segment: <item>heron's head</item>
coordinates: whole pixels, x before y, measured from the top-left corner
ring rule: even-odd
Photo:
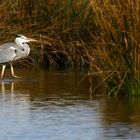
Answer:
[[[19,44],[20,45],[21,45],[25,43],[36,41],[35,39],[29,38],[23,35],[19,34],[18,34],[15,40],[15,43]]]

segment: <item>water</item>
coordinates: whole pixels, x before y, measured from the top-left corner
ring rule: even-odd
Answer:
[[[95,76],[92,81],[87,75],[87,71],[77,70],[67,70],[69,71],[62,70],[56,71],[52,70],[42,71],[37,70],[31,71],[21,70],[17,70],[17,74],[25,78],[19,79],[6,78],[3,80],[1,80],[0,97],[0,140],[68,140],[112,140],[112,139],[119,140],[126,139],[135,140],[139,139],[140,135],[140,99],[135,97],[130,99],[117,99],[106,97],[102,94],[103,90],[103,87],[98,87],[95,91],[96,95],[92,94],[91,93],[92,86],[96,86],[100,80]]]

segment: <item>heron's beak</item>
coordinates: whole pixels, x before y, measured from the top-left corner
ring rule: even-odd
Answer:
[[[29,38],[27,39],[31,42],[36,42],[37,40]]]

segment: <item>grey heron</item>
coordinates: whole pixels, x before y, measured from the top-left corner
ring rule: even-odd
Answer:
[[[33,41],[37,41],[34,39],[32,39],[20,34],[15,38],[15,42],[11,43],[7,43],[0,45],[0,64],[2,64],[2,67],[1,78],[3,78],[5,69],[8,62],[10,65],[11,69],[11,73],[13,77],[19,77],[14,74],[14,70],[12,62],[19,59],[23,58],[29,55],[30,51],[30,48],[27,43]]]

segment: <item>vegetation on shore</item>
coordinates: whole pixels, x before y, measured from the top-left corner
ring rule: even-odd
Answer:
[[[104,77],[100,84],[105,83],[109,95],[131,95],[135,94],[139,95],[140,83],[139,67],[140,63],[139,56],[140,48],[139,47],[140,40],[139,36],[140,26],[140,1],[138,0],[89,0],[18,0],[2,0],[0,3],[0,36],[1,34],[0,42],[2,43],[14,38],[16,34],[20,33],[39,40],[35,47],[32,47],[32,52],[29,58],[23,61],[35,65],[49,67],[53,67],[80,66],[89,67],[91,76],[95,72],[99,73]],[[25,65],[28,63],[23,63],[21,64]]]

